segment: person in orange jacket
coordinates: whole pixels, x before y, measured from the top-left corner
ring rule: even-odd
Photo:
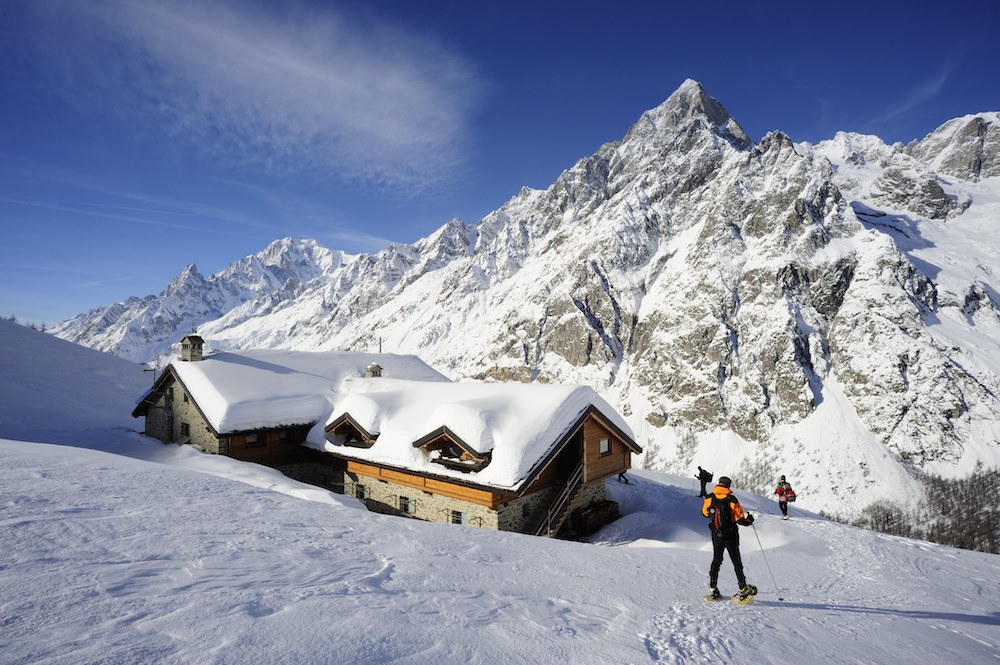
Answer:
[[[710,569],[710,594],[707,598],[715,600],[721,599],[722,595],[718,589],[718,578],[724,554],[727,551],[733,564],[739,587],[738,599],[743,600],[757,593],[756,587],[748,585],[744,572],[739,546],[738,525],[749,526],[755,521],[752,515],[744,512],[737,498],[731,493],[731,478],[722,475],[711,494],[705,499],[702,509],[703,516],[708,518],[712,536],[713,557]]]

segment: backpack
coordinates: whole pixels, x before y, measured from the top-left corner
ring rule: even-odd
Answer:
[[[711,503],[708,510],[710,527],[713,533],[719,535],[736,528],[736,523],[733,517],[731,503],[738,503],[737,499],[731,494],[727,496],[723,499],[719,499],[715,494],[710,494]]]
[[[792,487],[788,482],[782,483],[784,490],[784,499],[788,502],[794,502],[796,498],[796,494]]]

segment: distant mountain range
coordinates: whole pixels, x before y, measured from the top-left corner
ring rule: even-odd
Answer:
[[[771,132],[755,143],[699,83],[688,80],[661,105],[644,113],[625,135],[570,167],[546,190],[525,189],[473,226],[454,220],[413,245],[393,245],[376,254],[348,255],[307,240],[284,239],[208,278],[189,265],[157,296],[137,297],[75,316],[50,330],[59,337],[139,362],[162,361],[182,336],[196,329],[211,349],[255,348],[332,349],[413,353],[453,378],[590,384],[629,418],[649,468],[688,475],[700,464],[766,496],[778,474],[786,474],[806,507],[849,519],[886,500],[918,508],[924,501],[927,474],[960,480],[980,468],[1000,469],[1000,112],[953,118],[919,142],[890,145],[873,136],[842,133],[817,145],[797,144],[782,132]]]

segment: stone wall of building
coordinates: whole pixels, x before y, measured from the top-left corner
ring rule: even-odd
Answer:
[[[406,516],[431,522],[458,523],[479,527],[498,529],[498,517],[496,512],[482,505],[442,496],[412,488],[353,474],[344,474],[344,493],[363,500],[370,510],[381,513]]]
[[[558,493],[560,488],[556,487],[550,487],[518,498],[502,506],[498,511],[499,515],[498,526],[501,530],[525,533],[532,533],[541,522],[549,506]]]
[[[212,454],[225,454],[226,450],[220,450],[220,439],[215,436],[190,398],[179,383],[173,383],[159,398],[155,403],[147,409],[145,420],[145,434],[167,443],[172,443],[187,438],[188,442],[198,446]]]
[[[173,394],[173,441],[179,441],[187,435],[189,442],[200,447],[208,453],[220,454],[220,441],[212,432],[193,402],[185,392],[181,384],[175,383],[170,390]]]
[[[500,511],[500,529],[525,533],[533,533],[541,524],[549,507],[561,490],[561,487],[552,487],[532,493],[506,505]],[[571,511],[598,502],[606,500],[605,480],[600,480],[588,484],[583,487],[570,508]]]
[[[574,502],[572,508],[584,507],[596,502],[606,501],[607,497],[605,480],[601,479],[588,484],[583,488]]]
[[[510,501],[494,511],[482,505],[442,496],[405,486],[354,474],[348,474],[332,466],[308,462],[280,467],[281,472],[297,480],[361,499],[372,512],[404,516],[431,522],[460,522],[472,526],[524,533],[533,533],[540,523],[547,509],[561,488],[550,487]],[[601,480],[585,485],[571,508],[575,509],[606,500],[605,481]]]
[[[155,404],[148,408],[145,417],[145,434],[165,442],[170,442],[172,435],[170,429],[172,415],[167,407],[167,398],[162,394]]]

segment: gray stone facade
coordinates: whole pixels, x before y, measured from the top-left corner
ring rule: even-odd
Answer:
[[[226,454],[224,439],[220,441],[213,433],[181,384],[175,381],[148,410],[146,417],[146,434],[168,443],[182,441],[193,444],[212,454]]]
[[[498,513],[487,507],[479,504],[439,495],[409,487],[352,474],[344,474],[344,493],[363,500],[370,510],[382,513],[400,515],[431,522],[448,522],[493,529],[499,528]]]
[[[550,487],[512,500],[493,510],[480,504],[440,495],[410,487],[368,477],[345,473],[332,467],[319,464],[302,463],[280,468],[282,472],[297,480],[318,486],[362,500],[370,511],[441,523],[460,523],[477,527],[524,533],[532,533],[540,523],[547,509],[559,491],[560,487]],[[582,488],[571,508],[578,508],[607,500],[604,479],[591,483]]]

